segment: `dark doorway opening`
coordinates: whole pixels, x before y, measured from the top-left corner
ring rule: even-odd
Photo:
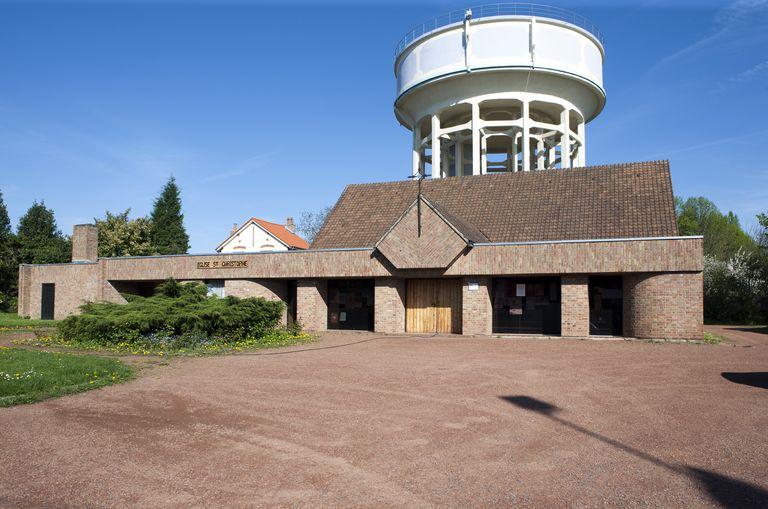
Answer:
[[[297,284],[296,280],[286,280],[286,291],[287,325],[291,326],[295,324],[297,320],[297,308],[296,304],[297,300]]]
[[[156,288],[162,281],[110,281],[113,287],[121,294],[127,294],[144,297],[148,297],[153,296]]]
[[[55,283],[43,283],[41,293],[41,319],[46,320],[53,320],[55,313]]]
[[[623,335],[623,276],[589,276],[590,325],[590,335],[606,335],[619,336]]]
[[[343,330],[363,330],[374,331],[374,281],[370,279],[333,279],[328,281],[327,297],[328,301],[328,329]]]
[[[561,335],[561,282],[559,277],[539,277],[537,278],[494,278],[492,288],[493,324],[493,332],[503,334],[530,334]]]

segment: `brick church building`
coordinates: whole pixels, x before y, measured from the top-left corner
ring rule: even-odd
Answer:
[[[64,318],[86,301],[125,302],[122,292],[147,295],[165,278],[206,282],[228,295],[282,300],[286,305],[286,321],[298,320],[309,330],[346,329],[393,333],[448,333],[470,335],[518,334],[575,337],[603,335],[643,338],[701,339],[703,322],[702,237],[678,237],[668,162],[663,161],[535,172],[477,175],[428,180],[420,184],[416,180],[347,186],[308,250],[115,258],[97,258],[98,233],[92,224],[74,227],[72,264],[24,265],[20,271],[19,314],[36,318]]]

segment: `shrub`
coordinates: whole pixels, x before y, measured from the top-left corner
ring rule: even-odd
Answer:
[[[133,343],[150,340],[183,344],[199,343],[215,339],[237,340],[247,338],[259,338],[276,327],[283,313],[283,304],[259,298],[206,297],[207,287],[200,283],[180,283],[170,279],[158,286],[154,296],[148,297],[132,296],[126,304],[102,303],[88,303],[80,307],[83,314],[67,318],[58,325],[59,334],[68,341],[81,342],[95,341],[102,344]]]
[[[704,304],[705,318],[710,321],[738,323],[758,323],[764,318],[761,306],[762,295],[765,291],[766,282],[761,274],[760,269],[763,262],[756,254],[740,250],[727,261],[722,261],[709,256],[705,256],[704,265]]]

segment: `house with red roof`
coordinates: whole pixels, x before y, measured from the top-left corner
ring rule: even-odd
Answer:
[[[297,250],[303,250],[309,247],[308,242],[295,234],[295,224],[293,218],[288,217],[285,224],[276,223],[253,217],[239,226],[235,224],[228,238],[217,246],[216,252],[222,253],[263,252]]]

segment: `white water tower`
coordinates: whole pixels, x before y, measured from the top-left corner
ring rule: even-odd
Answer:
[[[531,4],[509,3],[486,5],[450,13],[420,25],[406,35],[398,44],[395,63],[397,86],[395,113],[400,123],[413,132],[413,174],[431,171],[433,178],[490,173],[541,170],[586,165],[586,142],[585,125],[599,114],[605,103],[602,75],[604,52],[601,35],[591,22],[577,14],[557,8]]]

